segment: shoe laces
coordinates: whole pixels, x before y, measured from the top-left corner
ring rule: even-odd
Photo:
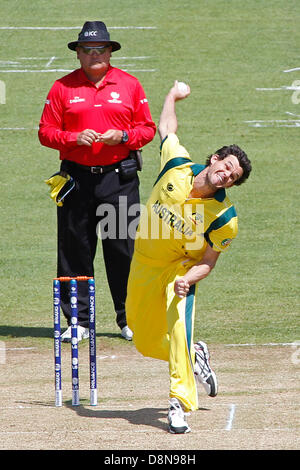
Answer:
[[[195,346],[196,361],[197,369],[199,370],[195,370],[196,374],[200,375],[204,378],[207,378],[211,373],[211,369],[209,363],[209,353],[205,351],[204,347],[200,343],[196,343]]]
[[[190,416],[190,412],[185,412],[180,403],[178,402],[180,401],[173,401],[169,400],[169,406],[170,404],[169,410],[169,414],[172,416],[176,415],[181,417],[183,418],[186,416]]]
[[[175,402],[169,401],[170,407],[169,406],[168,418],[170,423],[172,423],[172,426],[177,427],[187,426],[186,419],[185,421],[185,416],[187,415],[182,408],[179,402]]]

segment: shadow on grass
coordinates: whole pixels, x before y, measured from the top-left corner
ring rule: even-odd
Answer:
[[[0,337],[15,338],[23,338],[27,337],[40,338],[53,338],[53,329],[45,327],[36,327],[16,326],[0,325]],[[118,338],[122,338],[121,334],[115,333],[103,332],[99,333],[99,331],[96,335],[97,337]],[[62,328],[63,332],[65,328]]]

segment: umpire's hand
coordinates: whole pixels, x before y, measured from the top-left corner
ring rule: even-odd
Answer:
[[[91,146],[93,142],[97,140],[99,135],[95,130],[91,129],[86,129],[84,130],[78,134],[77,139],[77,143],[78,145],[82,145]]]

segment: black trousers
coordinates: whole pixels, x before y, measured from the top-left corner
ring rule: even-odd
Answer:
[[[116,322],[121,329],[127,324],[126,320],[125,303],[127,292],[127,283],[134,246],[134,237],[140,213],[139,202],[139,180],[137,175],[132,180],[122,181],[119,173],[114,170],[103,174],[93,174],[68,161],[62,161],[62,168],[70,174],[76,182],[75,187],[67,196],[62,207],[57,207],[58,239],[58,253],[57,276],[94,276],[94,262],[98,241],[101,238],[107,278],[116,314]],[[88,283],[84,281],[78,281],[78,323],[83,326],[88,327]],[[69,295],[69,283],[61,282],[61,303],[62,309],[69,326],[71,317]]]

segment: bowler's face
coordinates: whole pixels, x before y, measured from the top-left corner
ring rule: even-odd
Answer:
[[[216,189],[224,188],[228,188],[234,185],[234,183],[243,175],[243,170],[240,166],[239,162],[236,156],[232,155],[229,155],[222,160],[219,160],[217,155],[213,155],[211,158],[211,162],[209,168],[207,176],[208,180],[208,184]]]

